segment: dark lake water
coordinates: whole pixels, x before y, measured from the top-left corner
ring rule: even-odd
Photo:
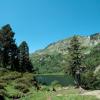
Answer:
[[[73,85],[74,83],[73,78],[71,76],[65,75],[37,75],[36,78],[39,83],[47,85],[52,85],[50,84],[54,81],[58,81],[60,85],[61,84],[63,86]]]

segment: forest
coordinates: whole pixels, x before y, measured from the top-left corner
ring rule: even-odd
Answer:
[[[14,37],[15,34],[12,30],[12,29],[8,23],[7,25],[3,26],[0,30],[0,67],[8,69],[14,71],[24,72],[28,71],[31,72],[33,68],[31,62],[29,58],[29,48],[27,43],[25,42],[27,41],[22,41],[22,42],[18,47],[16,44]]]

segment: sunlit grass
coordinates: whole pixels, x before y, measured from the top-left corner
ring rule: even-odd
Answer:
[[[94,96],[83,96],[76,94],[70,94],[62,95],[62,93],[57,95],[56,96],[54,92],[54,94],[50,92],[38,91],[40,92],[33,92],[33,94],[31,94],[28,96],[21,98],[21,100],[34,100],[32,99],[37,100],[100,100],[98,99]]]
[[[21,77],[21,74],[16,72],[7,72],[3,73],[0,73],[0,77],[1,75],[0,80],[2,81],[0,81],[2,84],[6,83],[4,87],[4,90],[6,93],[5,99],[8,100],[13,100],[13,97],[19,97],[21,98],[17,100],[99,100],[94,96],[86,96],[80,95],[79,90],[80,89],[76,89],[71,86],[70,85],[67,89],[63,89],[65,88],[61,86],[59,92],[57,89],[60,87],[55,87],[56,91],[57,90],[56,92],[52,91],[53,87],[51,86],[43,86],[42,84],[41,89],[42,90],[37,91],[33,85],[29,82],[31,81],[29,80],[33,78],[33,74],[29,73],[24,73]],[[27,86],[29,90],[29,92],[25,93],[24,93],[18,89],[17,89],[14,87],[20,83],[24,83],[23,84],[27,85]],[[27,84],[28,81],[30,84]],[[6,79],[8,80],[5,80]]]

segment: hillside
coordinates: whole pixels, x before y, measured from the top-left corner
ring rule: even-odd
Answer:
[[[40,73],[51,73],[60,72],[64,72],[65,67],[66,68],[68,61],[67,63],[68,59],[68,49],[70,41],[72,37],[68,38],[61,40],[58,41],[50,44],[45,48],[41,50],[39,50],[30,55],[30,57],[34,66],[39,72]],[[100,44],[100,33],[97,33],[93,34],[89,36],[78,36],[80,41],[82,45],[82,46],[83,50],[82,48],[84,54],[89,54],[92,48],[96,46],[99,42]]]

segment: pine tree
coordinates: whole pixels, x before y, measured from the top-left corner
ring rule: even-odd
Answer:
[[[32,65],[29,58],[29,49],[27,43],[24,41],[20,44],[19,49],[19,59],[20,71],[30,71],[31,72],[33,67],[32,66]]]
[[[8,51],[8,59],[9,57],[8,64],[10,65],[10,69],[13,70],[14,70],[18,71],[19,69],[18,65],[19,66],[18,52],[18,49],[16,45],[17,44],[11,44]]]
[[[19,47],[19,49],[17,46],[15,42],[14,35],[15,34],[12,30],[11,26],[8,24],[4,26],[0,29],[0,67],[6,68],[10,70],[20,71],[22,72],[23,70],[23,72],[27,71],[31,72],[33,68],[31,62],[29,58],[29,49],[27,44],[24,40]]]
[[[0,30],[0,67],[3,67],[3,56],[4,58],[3,53],[4,50],[3,45],[3,37],[2,30]]]
[[[15,53],[16,53],[14,49],[15,49],[15,46],[17,51],[17,49],[14,38],[14,34],[15,34],[12,30],[12,29],[9,24],[6,25],[2,27],[3,43],[2,42],[3,46],[3,49],[4,47],[3,54],[4,58],[3,65],[7,67],[9,64],[10,69],[15,70],[13,62],[14,61],[14,57]]]
[[[81,46],[81,44],[79,40],[78,36],[74,36],[71,40],[70,43],[70,47],[68,48],[70,57],[69,64],[69,69],[70,73],[74,78],[76,85],[79,86],[81,85],[80,72],[82,69],[82,62],[83,56]]]
[[[7,25],[3,26],[0,31],[0,65],[5,68],[8,68],[12,70],[16,70],[18,68],[16,68],[18,64],[18,56],[17,58],[18,52],[17,53],[18,49],[14,39],[14,34],[15,34],[12,30],[12,29],[8,23]],[[14,63],[15,61],[16,63],[17,64]]]

